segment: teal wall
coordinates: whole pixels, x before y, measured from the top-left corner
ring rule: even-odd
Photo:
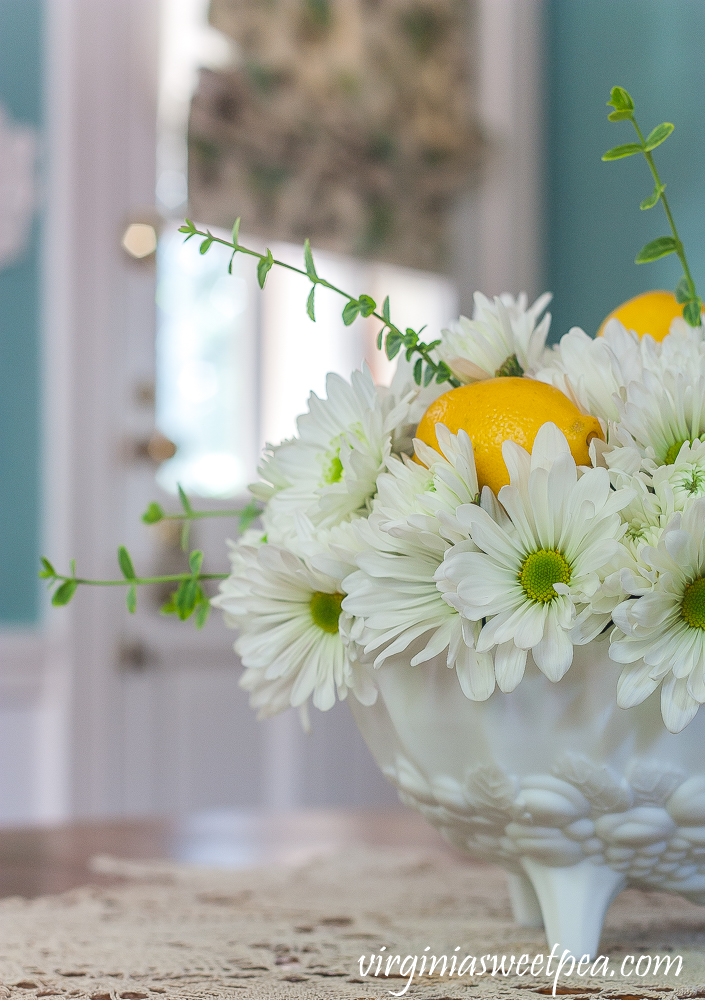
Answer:
[[[669,232],[662,207],[640,212],[639,203],[654,187],[642,156],[605,164],[599,159],[607,148],[635,139],[630,123],[608,123],[606,103],[611,86],[618,83],[632,93],[640,126],[647,132],[663,120],[674,122],[675,132],[654,154],[688,257],[699,292],[705,299],[705,2],[701,0],[548,0],[546,12],[546,146],[547,164],[546,219],[546,287],[554,292],[552,333],[556,340],[574,324],[593,334],[606,313],[626,299],[649,288],[674,288],[681,272],[675,256],[648,265],[633,265],[634,256],[645,242]]]
[[[39,227],[36,222],[28,251],[13,265],[0,269],[0,626],[34,624],[39,616],[39,591],[37,577],[40,523],[40,413],[39,312],[40,294]],[[42,0],[0,0],[0,101],[15,122],[41,127],[43,86],[42,67]]]

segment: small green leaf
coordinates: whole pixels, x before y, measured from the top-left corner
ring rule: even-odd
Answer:
[[[639,264],[654,261],[675,252],[677,248],[676,240],[671,236],[664,236],[651,241],[642,248],[635,258],[635,263]]]
[[[207,598],[204,597],[204,599],[198,602],[196,609],[195,620],[195,624],[198,629],[202,629],[206,623],[208,619],[210,611],[210,604]]]
[[[198,581],[192,577],[181,582],[177,590],[175,598],[175,603],[178,615],[181,620],[186,620],[194,611],[199,589]]]
[[[364,294],[359,296],[360,314],[365,318],[370,316],[376,310],[376,302],[369,295]]]
[[[210,235],[204,239],[200,245],[199,251],[201,255],[206,254],[210,248],[213,242],[214,238]]]
[[[52,605],[57,607],[66,605],[70,602],[76,591],[77,587],[77,582],[73,579],[69,579],[60,585],[54,593],[52,599]]]
[[[682,276],[678,283],[675,290],[675,296],[676,300],[679,304],[683,304],[692,301],[692,295],[689,283],[686,277]]]
[[[261,510],[258,504],[255,500],[251,500],[239,513],[238,527],[241,533],[247,530],[252,523],[260,516]]]
[[[230,258],[230,260],[228,266],[228,274],[232,276],[232,271],[233,263],[235,255],[235,251],[234,251]]]
[[[315,305],[314,300],[316,285],[313,285],[310,291],[307,299],[306,310],[307,314],[311,321],[315,322]]]
[[[117,556],[119,565],[125,579],[132,580],[136,578],[136,575],[131,558],[125,546],[122,545],[118,547]]]
[[[239,216],[235,222],[233,226],[232,233],[232,242],[235,247],[238,247],[239,243],[239,231],[241,220]]]
[[[610,101],[606,103],[618,110],[634,110],[634,103],[629,93],[623,88],[615,85],[611,90]]]
[[[177,488],[181,503],[184,510],[186,514],[192,514],[193,510],[187,496],[180,483],[178,483]]]
[[[683,316],[687,323],[692,327],[697,327],[701,326],[702,320],[701,314],[702,310],[702,303],[698,297],[696,299],[686,303],[683,309]]]
[[[184,225],[181,226],[178,231],[181,233],[187,234],[185,242],[187,242],[196,232],[196,227],[194,223],[190,220],[186,218]]]
[[[402,335],[396,328],[392,328],[388,334],[386,340],[385,348],[388,359],[391,360],[398,354],[402,344]]]
[[[652,208],[657,204],[664,190],[666,185],[657,185],[654,188],[652,194],[643,200],[640,204],[640,210],[646,210]]]
[[[418,334],[411,328],[407,328],[405,334],[403,338],[403,342],[406,347],[415,347],[418,342]]]
[[[390,309],[389,296],[386,296],[383,304],[382,311],[382,316],[388,324],[390,321]]]
[[[353,299],[346,303],[342,313],[343,320],[346,326],[350,326],[357,317],[360,311],[360,304],[357,300]]]
[[[314,263],[309,239],[306,237],[304,244],[304,256],[306,273],[311,280],[315,282],[318,278]]]
[[[452,374],[445,362],[441,361],[438,366],[436,381],[439,384],[448,381],[451,377]]]
[[[613,148],[607,151],[602,157],[602,161],[610,161],[638,154],[644,151],[641,145],[637,143],[628,143]]]
[[[435,366],[427,364],[424,375],[423,383],[425,387],[429,385],[431,381],[432,381],[436,371]]]
[[[142,517],[142,522],[146,524],[155,524],[161,521],[164,517],[165,513],[160,505],[155,502],[151,502]]]
[[[414,380],[417,385],[421,384],[423,362],[422,358],[418,358],[414,366],[413,373]]]
[[[204,556],[202,551],[198,550],[194,550],[189,557],[189,566],[192,573],[197,576],[200,572]]]
[[[43,579],[52,579],[56,577],[56,572],[52,564],[45,557],[41,557],[41,562],[43,569],[39,573],[39,577]]]
[[[633,112],[630,110],[624,109],[626,110],[616,110],[608,114],[608,120],[614,122],[624,120],[628,120],[633,118]]]
[[[133,584],[128,590],[126,597],[126,602],[127,610],[131,613],[135,613],[137,602],[137,593],[136,586]]]
[[[664,122],[654,128],[646,139],[644,146],[645,151],[651,151],[665,141],[674,129],[674,125],[668,122]]]
[[[260,259],[257,266],[257,276],[259,285],[263,290],[267,276],[273,265],[273,257],[270,249],[268,248],[265,256]]]
[[[376,345],[378,350],[381,350],[383,345],[383,337],[385,328],[383,327],[379,332],[377,336]]]
[[[177,614],[177,608],[175,602],[176,592],[172,592],[168,600],[162,605],[160,609],[160,613],[166,615]]]

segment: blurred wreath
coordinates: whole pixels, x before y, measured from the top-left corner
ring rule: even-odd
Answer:
[[[299,241],[308,236],[320,247],[426,269],[442,269],[445,261],[445,219],[455,198],[469,185],[479,155],[479,133],[473,117],[469,71],[471,0],[211,0],[209,22],[233,40],[239,54],[238,67],[225,71],[202,70],[192,104],[189,128],[189,209],[191,216],[209,224],[230,227],[239,214],[248,231],[268,239]]]

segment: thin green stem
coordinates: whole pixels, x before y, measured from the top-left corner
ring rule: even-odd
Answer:
[[[681,263],[689,288],[692,298],[697,296],[695,285],[689,267],[682,242],[679,236],[665,193],[661,190],[660,199],[663,205],[676,246],[676,253]],[[643,153],[656,185],[662,190],[663,186],[652,156],[650,151],[644,150]],[[645,138],[634,117],[632,115],[631,120],[642,146],[645,147]]]
[[[240,509],[207,511],[194,511],[171,514],[163,514],[160,520],[173,520],[177,521],[205,519],[217,517],[239,517],[243,512],[244,508]]]
[[[235,253],[242,253],[256,258],[261,261],[268,259],[271,266],[276,265],[308,279],[313,287],[320,285],[334,292],[350,302],[359,302],[359,299],[316,274],[287,263],[246,247],[238,242],[230,241],[214,236],[208,231],[201,231],[193,228],[188,232],[185,226],[181,231],[187,233],[186,239],[196,236],[209,240],[209,244],[217,243],[226,247],[232,251],[234,257]],[[429,349],[422,342],[413,346],[412,353],[417,353],[432,370],[435,376],[444,371],[444,377],[439,377],[438,381],[445,381],[455,388],[461,384],[442,363],[440,365],[431,358]],[[380,312],[375,310],[363,315],[373,317],[383,323],[383,328],[396,335],[404,342],[404,334]]]
[[[194,579],[201,581],[227,579],[228,574],[199,574],[195,576],[190,573],[182,573],[142,578],[138,577],[108,580],[103,580],[75,577],[56,574],[52,579],[58,582],[64,582],[73,581],[78,585],[105,586],[123,586],[142,585],[177,582]]]
[[[309,279],[314,284],[326,287],[350,301],[357,301],[354,296],[335,286],[319,276],[312,277],[304,270],[274,258],[273,264],[298,274]],[[212,242],[221,244],[236,252],[244,253],[262,260],[267,256],[242,245],[213,236],[209,232],[194,230],[191,235],[207,238]],[[383,317],[375,312],[373,315],[386,323]]]

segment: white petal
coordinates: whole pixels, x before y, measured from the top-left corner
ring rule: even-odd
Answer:
[[[558,681],[570,667],[573,659],[573,647],[569,633],[559,626],[555,612],[551,609],[547,617],[543,637],[539,643],[532,648],[532,653],[535,663],[551,681]]]
[[[498,685],[504,693],[509,693],[515,689],[521,681],[524,674],[527,658],[527,651],[517,648],[511,640],[498,646],[495,653],[495,671]]]

